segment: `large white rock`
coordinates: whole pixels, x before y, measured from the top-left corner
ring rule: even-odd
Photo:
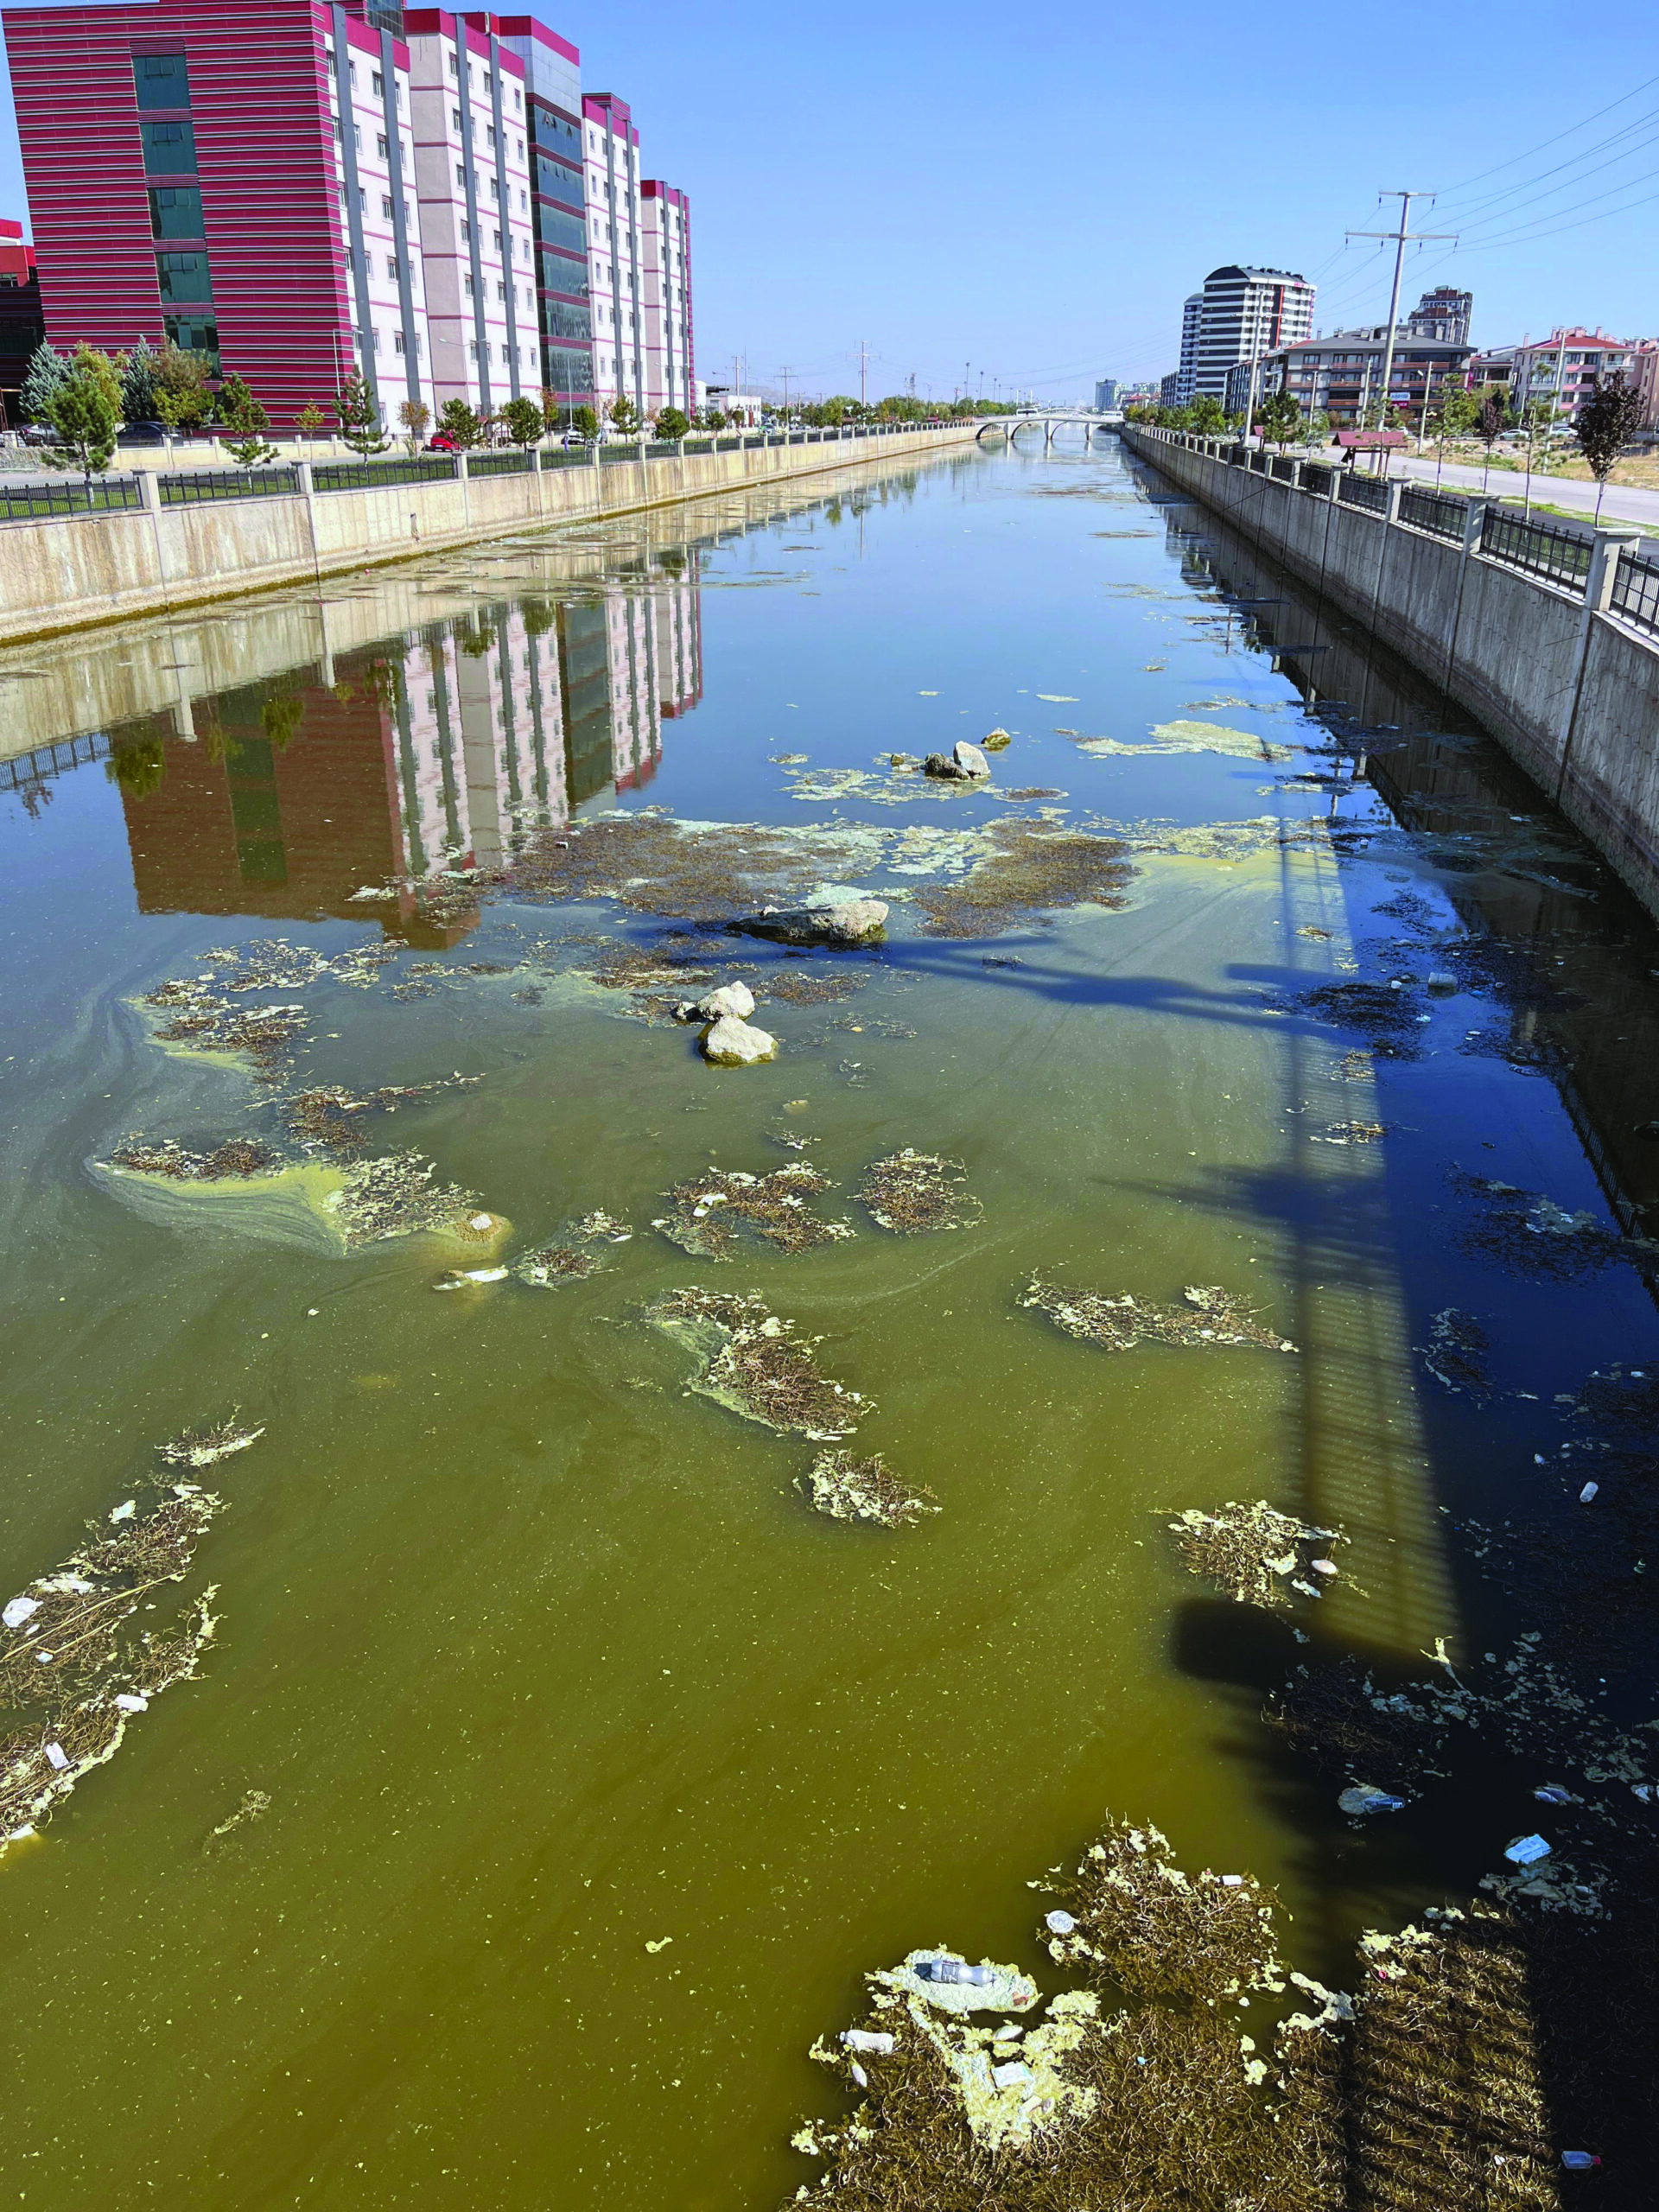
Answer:
[[[773,1036],[728,1013],[713,1023],[702,1039],[702,1053],[711,1064],[721,1066],[743,1066],[767,1061],[776,1057],[779,1044]]]
[[[705,1020],[716,1021],[724,1016],[730,1015],[745,1021],[754,1011],[755,1001],[750,988],[741,981],[735,981],[708,993],[697,1004],[697,1012]]]
[[[988,778],[992,771],[983,752],[980,747],[964,741],[959,741],[953,747],[953,758],[958,769],[963,774],[974,779]]]
[[[881,941],[889,910],[886,902],[873,898],[857,898],[791,909],[767,908],[732,925],[741,931],[793,944],[860,945]]]

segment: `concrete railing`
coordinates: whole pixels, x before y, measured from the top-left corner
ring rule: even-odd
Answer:
[[[620,513],[780,477],[811,474],[868,461],[889,461],[971,443],[977,424],[874,426],[613,444],[585,448],[290,463],[257,472],[205,471],[189,477],[140,471],[84,485],[64,480],[0,493],[0,613],[7,641],[25,639],[423,554],[505,531]]]
[[[1357,476],[1347,470],[1301,463],[1288,480],[1262,473],[1258,461],[1234,442],[1128,425],[1121,434],[1129,448],[1394,648],[1482,720],[1655,912],[1659,912],[1659,570],[1634,528],[1581,531],[1530,518],[1494,499],[1463,499],[1403,480]]]

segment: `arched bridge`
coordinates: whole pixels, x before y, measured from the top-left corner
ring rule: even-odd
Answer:
[[[987,418],[976,434],[979,442],[996,436],[1011,444],[1023,433],[1041,429],[1046,448],[1054,444],[1058,431],[1069,428],[1081,428],[1085,446],[1090,444],[1096,429],[1117,428],[1122,422],[1122,414],[1116,410],[1101,411],[1082,409],[1064,409]]]

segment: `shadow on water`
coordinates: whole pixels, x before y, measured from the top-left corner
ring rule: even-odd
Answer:
[[[1309,1892],[1323,1904],[1320,1971],[1338,1974],[1355,1919],[1478,1896],[1509,1836],[1539,1826],[1550,1738],[1509,1750],[1485,1738],[1465,1745],[1405,1815],[1357,1834],[1334,1807],[1345,1772],[1334,1744],[1320,1773],[1262,1721],[1262,1707],[1300,1667],[1318,1676],[1357,1657],[1382,1695],[1431,1675],[1437,1634],[1502,1688],[1516,1636],[1541,1626],[1552,1659],[1574,1692],[1628,1727],[1647,1719],[1659,1641],[1641,1575],[1659,1533],[1659,1469],[1653,1439],[1566,1429],[1578,1448],[1614,1456],[1561,1463],[1562,1398],[1578,1391],[1608,1344],[1653,1347],[1659,1166],[1659,931],[1632,896],[1503,749],[1419,673],[1234,531],[1132,461],[1191,590],[1236,614],[1241,650],[1269,655],[1328,733],[1330,823],[1363,980],[1450,969],[1470,1028],[1452,1053],[1369,1042],[1383,1136],[1363,1173],[1321,1173],[1306,1143],[1267,1172],[1203,1176],[1173,1196],[1217,1212],[1278,1224],[1293,1259],[1304,1347],[1302,1510],[1314,1522],[1382,1506],[1379,1453],[1415,1528],[1389,1530],[1412,1573],[1396,1579],[1392,1635],[1326,1605],[1305,1650],[1278,1622],[1231,1604],[1194,1599],[1178,1608],[1170,1647],[1175,1667],[1216,1687],[1232,1713],[1229,1745],[1299,1839]],[[1605,1846],[1617,1902],[1604,1918],[1527,1910],[1523,1923],[1532,2020],[1555,2141],[1603,2151],[1599,2202],[1649,2202],[1659,1892],[1647,1837]],[[1547,1238],[1492,1246],[1455,1154],[1501,1187],[1526,1164],[1572,1185],[1541,1195],[1605,1209],[1593,1263],[1557,1274]],[[1432,1381],[1420,1357],[1439,1311],[1472,1306],[1492,1346],[1493,1387],[1453,1393]],[[1300,1057],[1311,1025],[1286,1022],[1286,1109],[1300,1114],[1313,1093]],[[1592,1514],[1573,1503],[1580,1475],[1592,1465],[1616,1495]],[[1333,1294],[1348,1325],[1334,1344],[1319,1327]],[[1287,978],[1244,969],[1238,981],[1275,992]]]

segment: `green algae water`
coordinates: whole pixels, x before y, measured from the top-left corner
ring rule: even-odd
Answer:
[[[50,1573],[156,1471],[158,1444],[224,1421],[264,1433],[194,1478],[225,1502],[157,1625],[212,1585],[213,1643],[0,1862],[0,1987],[11,2030],[9,2180],[29,2207],[480,2207],[759,2212],[817,2175],[788,2139],[803,2115],[844,2109],[806,2049],[855,2016],[861,1974],[935,1941],[1046,1975],[1028,1887],[1116,1813],[1165,1827],[1188,1865],[1248,1868],[1283,1890],[1295,1964],[1339,1980],[1356,1932],[1471,1889],[1537,1814],[1523,1766],[1484,1767],[1363,1832],[1261,1726],[1262,1691],[1310,1648],[1405,1669],[1500,1646],[1537,1618],[1535,1568],[1489,1580],[1478,1530],[1523,1514],[1541,1555],[1584,1541],[1567,1401],[1593,1371],[1651,1357],[1658,943],[1617,886],[1484,738],[1109,447],[1086,454],[962,455],[537,538],[3,658],[4,1470],[0,1503],[6,1595]],[[933,1494],[938,1514],[892,1530],[815,1514],[802,1485],[818,1446],[693,1392],[696,1362],[644,1309],[687,1287],[760,1300],[868,1409],[855,1445]],[[859,891],[890,905],[884,946],[804,957],[722,932],[708,893],[569,893],[559,872],[613,815],[696,827],[704,882],[764,849],[797,891]],[[1166,1527],[1181,1510],[1259,1500],[1347,1536],[1338,1581],[1281,1627],[1185,1573]],[[718,1262],[668,1240],[666,1192],[713,1168],[765,1175],[799,1158],[830,1183],[814,1209],[854,1231],[800,1252],[747,1242]],[[938,933],[931,905],[1022,824],[1114,841],[1118,902],[1012,906],[975,937]],[[1033,1281],[1168,1308],[1218,1286],[1289,1345],[1079,1342],[1020,1299]],[[352,1162],[416,1153],[477,1233],[346,1237],[328,1207]],[[906,1146],[963,1164],[977,1213],[932,1235],[889,1235],[854,1196],[863,1173]],[[722,1071],[663,1012],[679,966],[752,982],[777,1058]],[[447,1269],[503,1266],[598,1211],[632,1232],[554,1288],[506,1278],[435,1294]],[[1626,1589],[1643,1530],[1633,1476],[1612,1477],[1584,1590]],[[122,1147],[172,1143],[200,1160],[234,1141],[270,1148],[264,1173],[205,1178],[121,1171]],[[1479,1389],[1449,1389],[1427,1360],[1446,1309],[1475,1316],[1489,1351]],[[325,1089],[367,1098],[344,1152],[309,1151],[283,1102]],[[998,731],[988,785],[927,779],[920,759]],[[1579,1225],[1499,1233],[1504,1190]],[[1634,1695],[1639,1620],[1594,1694]],[[244,1016],[295,1008],[256,1052]],[[168,1020],[206,990],[219,1028]]]

